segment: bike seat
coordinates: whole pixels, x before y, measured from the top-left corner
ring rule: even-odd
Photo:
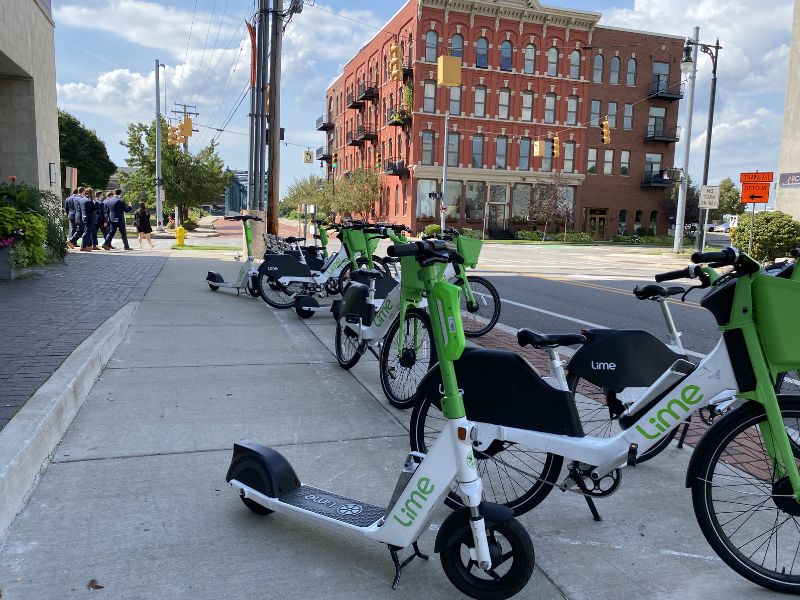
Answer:
[[[641,287],[637,285],[633,290],[634,295],[641,300],[659,298],[657,297],[666,298],[675,295],[685,294],[686,290],[683,286],[671,286],[667,288],[656,284],[649,284]]]
[[[379,279],[383,277],[384,273],[375,269],[361,269],[357,271],[358,275],[367,279],[371,279],[375,280]]]
[[[301,238],[289,236],[289,237],[284,238],[284,242],[291,244],[305,240],[303,239],[305,238]]]
[[[523,328],[518,331],[517,338],[519,345],[523,347],[530,345],[536,348],[553,348],[558,346],[562,346],[578,344],[583,344],[587,342],[586,337],[580,334],[542,334]]]

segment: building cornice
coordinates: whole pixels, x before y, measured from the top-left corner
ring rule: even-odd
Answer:
[[[601,14],[595,12],[571,10],[545,6],[536,0],[419,0],[420,8],[424,7],[441,9],[450,12],[462,12],[477,16],[485,16],[494,18],[497,22],[501,19],[505,19],[573,29],[582,29],[591,30],[601,18]]]
[[[483,181],[489,183],[507,184],[522,183],[551,183],[554,172],[548,171],[527,171],[461,167],[448,167],[448,179],[463,181]],[[411,170],[415,178],[430,179],[442,179],[442,166],[417,165],[412,165]],[[565,185],[581,185],[585,178],[585,174],[573,173],[559,173],[559,176]]]

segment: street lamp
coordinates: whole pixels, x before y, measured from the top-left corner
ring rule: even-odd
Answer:
[[[703,44],[691,39],[687,39],[684,46],[684,52],[681,64],[681,71],[685,74],[691,72],[694,67],[692,56],[692,46],[696,46],[704,53],[710,56],[712,63],[712,78],[707,128],[702,185],[707,185],[708,180],[709,163],[716,91],[718,54],[721,47],[717,38],[715,45]],[[706,209],[705,218],[703,222],[703,234],[696,237],[695,244],[696,250],[702,251],[702,242],[707,225],[708,209]],[[689,139],[686,143],[690,143]]]

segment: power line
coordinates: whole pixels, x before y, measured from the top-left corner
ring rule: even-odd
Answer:
[[[188,53],[190,45],[197,6],[197,0],[195,0],[189,34],[187,42],[184,61],[183,66],[180,77],[177,91],[175,97],[178,98],[181,92],[182,84],[184,73],[187,67]]]
[[[201,71],[204,60],[208,39],[213,22],[214,14],[217,0],[213,0],[212,10],[209,19],[207,30],[201,55],[200,61],[197,71],[196,70],[193,88],[196,96],[198,90],[197,85],[200,71]]]

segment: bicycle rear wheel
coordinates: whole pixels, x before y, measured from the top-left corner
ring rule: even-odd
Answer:
[[[696,475],[692,482],[692,496],[695,515],[706,539],[720,558],[740,575],[761,586],[781,592],[800,594],[800,504],[794,499],[792,487],[787,477],[776,470],[776,460],[769,451],[761,432],[769,429],[763,405],[753,402],[749,403],[719,418],[697,448]],[[795,442],[795,461],[800,455],[796,449],[800,434],[800,396],[779,398],[780,409],[790,440]]]
[[[476,302],[476,306],[468,306],[468,300],[466,295],[462,290],[461,297],[461,314],[465,337],[478,337],[486,334],[494,327],[500,317],[501,303],[499,294],[493,284],[483,277],[475,276],[468,276],[468,282]]]

